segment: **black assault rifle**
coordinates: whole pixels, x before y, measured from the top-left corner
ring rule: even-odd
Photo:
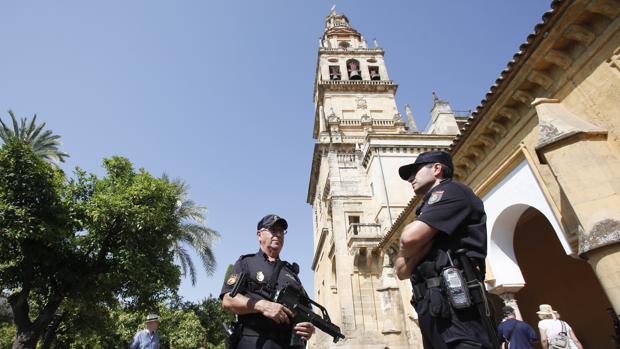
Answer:
[[[274,295],[268,295],[270,300],[283,305],[292,311],[294,315],[291,323],[296,324],[302,322],[309,322],[332,337],[335,344],[340,339],[346,338],[340,331],[339,327],[331,322],[330,318],[327,311],[323,306],[309,298],[299,289],[289,285],[276,291]],[[254,281],[249,279],[247,273],[244,272],[239,275],[229,295],[230,297],[234,297],[240,292],[245,292],[249,284]],[[321,315],[317,314],[312,310],[312,306],[315,306],[321,310]],[[290,341],[295,341],[300,340],[294,336]],[[230,334],[233,333],[226,331]]]

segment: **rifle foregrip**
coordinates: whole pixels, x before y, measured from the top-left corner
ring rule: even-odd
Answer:
[[[301,305],[294,305],[293,307],[296,313],[296,315],[305,321],[310,322],[316,327],[333,337],[335,343],[340,339],[344,339],[346,337],[340,332],[340,328],[336,325],[324,319],[306,307]]]

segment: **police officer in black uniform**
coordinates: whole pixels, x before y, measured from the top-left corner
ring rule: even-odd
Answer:
[[[280,304],[268,300],[281,288],[291,285],[303,290],[302,285],[298,277],[299,268],[296,263],[292,264],[281,260],[279,256],[283,246],[288,224],[285,219],[273,214],[269,214],[262,218],[257,225],[257,235],[260,248],[258,252],[254,254],[243,255],[235,263],[232,271],[225,281],[220,296],[224,308],[238,315],[238,321],[242,324],[241,337],[237,345],[238,349],[258,348],[263,349],[282,349],[304,347],[300,341],[299,346],[291,345],[291,336],[295,334],[303,339],[308,340],[316,330],[310,322],[303,322],[292,325],[291,320],[293,313],[287,308]],[[246,272],[251,281],[246,291],[238,293],[234,298],[229,295],[239,276],[242,272]]]
[[[416,211],[417,219],[406,226],[401,233],[399,253],[394,262],[397,275],[401,280],[410,278],[414,295],[412,303],[419,316],[419,323],[423,337],[425,349],[440,349],[493,348],[491,340],[485,329],[480,315],[476,307],[472,306],[462,309],[455,308],[448,299],[445,283],[441,277],[442,271],[451,266],[457,264],[456,251],[466,249],[466,254],[474,267],[480,281],[484,280],[484,263],[487,251],[486,234],[486,216],[482,202],[469,187],[452,180],[453,166],[451,156],[444,151],[433,151],[420,154],[413,164],[402,166],[399,170],[399,174],[402,179],[410,182],[416,195],[423,195],[423,201]]]

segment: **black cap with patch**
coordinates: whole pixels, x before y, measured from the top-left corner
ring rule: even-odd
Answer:
[[[269,214],[265,216],[258,222],[257,229],[258,230],[271,228],[270,227],[279,222],[284,226],[282,227],[286,230],[288,228],[288,224],[286,220],[283,218],[277,215],[273,214]]]
[[[434,163],[440,163],[448,167],[453,171],[453,167],[451,155],[449,153],[442,151],[430,151],[419,154],[414,163],[407,165],[405,165],[399,168],[399,174],[402,179],[406,181],[413,175],[424,165]]]

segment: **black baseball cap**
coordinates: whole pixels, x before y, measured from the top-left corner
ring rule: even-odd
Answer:
[[[266,229],[270,228],[271,227],[275,224],[279,222],[282,224],[285,230],[288,228],[288,224],[286,220],[283,218],[277,215],[273,214],[269,214],[265,216],[258,222],[257,226],[257,230]]]
[[[440,163],[448,167],[453,171],[453,167],[451,155],[449,153],[442,151],[431,151],[425,152],[419,154],[414,163],[407,165],[405,165],[399,168],[399,174],[402,179],[406,181],[414,174],[424,165],[434,163]]]

